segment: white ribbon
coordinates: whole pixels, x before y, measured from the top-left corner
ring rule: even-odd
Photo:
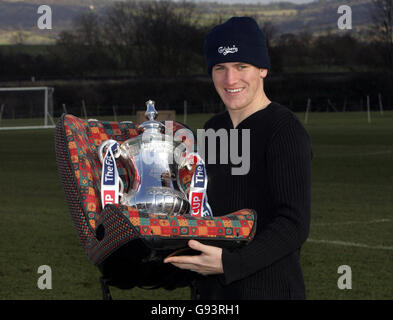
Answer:
[[[119,203],[119,180],[120,180],[118,172],[115,158],[114,154],[117,154],[119,146],[118,142],[112,140],[107,143],[107,150],[105,156],[102,161],[101,187],[101,199],[102,207],[104,208],[106,204],[115,204]]]
[[[189,196],[189,201],[191,205],[191,214],[194,216],[199,216],[203,217],[208,216],[213,216],[212,211],[208,203],[207,198],[207,176],[205,166],[203,161],[201,157],[196,153],[192,153],[189,158],[194,159],[194,156],[196,156],[198,160],[196,166],[191,182]]]

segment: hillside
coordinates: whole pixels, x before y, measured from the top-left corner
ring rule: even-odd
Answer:
[[[212,19],[219,15],[225,18],[235,15],[250,15],[258,19],[259,23],[270,22],[275,26],[276,35],[287,33],[296,33],[307,30],[315,34],[328,31],[333,32],[340,32],[337,26],[337,21],[340,15],[337,12],[338,7],[343,4],[343,0],[319,0],[321,1],[305,4],[281,3],[265,5],[261,6],[256,4],[244,5],[237,4],[229,5],[224,5],[210,4],[204,8],[204,14]],[[371,0],[349,0],[344,2],[352,8],[352,19],[353,31],[360,37],[364,36],[363,32],[372,22],[370,14]]]
[[[206,23],[217,20],[218,16],[224,19],[234,15],[252,15],[261,23],[270,22],[275,26],[275,36],[285,33],[295,33],[307,30],[315,34],[328,31],[333,32],[339,32],[337,25],[337,8],[343,4],[343,0],[320,0],[315,2],[305,4],[283,3],[277,3],[265,5],[257,4],[245,4],[217,2],[197,2],[197,6],[201,13],[201,22]],[[116,0],[48,0],[44,2],[52,7],[52,16],[53,30],[39,30],[36,26],[38,17],[37,10],[38,6],[42,4],[42,0],[30,0],[26,1],[14,0],[1,0],[0,5],[0,44],[6,44],[20,42],[31,44],[50,43],[54,42],[58,33],[63,30],[71,28],[73,19],[84,11],[93,10],[103,13],[106,6],[114,2]],[[371,23],[369,11],[371,0],[348,0],[344,3],[352,8],[353,32],[359,37],[365,37],[367,28]]]

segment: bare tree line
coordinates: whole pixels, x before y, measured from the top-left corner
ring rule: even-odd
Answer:
[[[72,50],[78,45],[87,50],[104,50],[117,67],[134,70],[136,74],[140,75],[153,73],[157,75],[172,74],[186,74],[194,71],[193,67],[202,65],[201,53],[203,40],[207,27],[202,27],[199,22],[200,17],[194,3],[187,2],[153,1],[151,2],[116,2],[102,15],[92,11],[80,15],[74,23],[74,29],[70,31],[65,31],[60,34],[58,44]]]
[[[103,14],[92,11],[81,14],[74,22],[73,30],[61,32],[57,44],[64,48],[62,58],[71,65],[80,62],[82,69],[90,65],[90,71],[105,68],[115,70],[131,70],[136,75],[182,75],[200,73],[204,70],[204,60],[202,54],[203,37],[213,25],[203,25],[200,11],[195,3],[187,2],[158,1],[136,2],[114,2]],[[273,23],[268,21],[258,21],[267,37],[267,43],[271,53],[273,70],[280,72],[287,67],[308,67],[325,65],[328,71],[332,66],[346,66],[348,71],[355,71],[357,66],[365,65],[393,70],[393,19],[392,0],[372,0],[371,13],[374,23],[371,33],[373,41],[368,43],[362,43],[349,33],[342,35],[330,33],[316,37],[306,30],[298,34],[287,34],[277,35],[277,31]],[[214,23],[223,21],[219,15]],[[374,56],[372,62],[369,56]]]
[[[387,67],[387,71],[393,76],[393,0],[372,0],[373,4],[372,16],[374,23],[373,33],[377,40],[382,46],[383,58]]]

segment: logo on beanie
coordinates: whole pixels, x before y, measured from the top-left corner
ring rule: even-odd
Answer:
[[[225,56],[226,55],[230,53],[234,53],[238,51],[238,48],[234,45],[231,47],[224,47],[222,46],[218,48],[218,53],[219,53]]]

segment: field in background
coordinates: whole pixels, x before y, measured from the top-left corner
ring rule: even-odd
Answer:
[[[372,113],[372,123],[367,123],[367,114],[358,112],[336,113],[311,113],[305,126],[311,135],[314,155],[312,163],[312,218],[310,235],[302,250],[302,263],[307,290],[307,299],[391,299],[393,295],[393,240],[391,231],[393,224],[392,204],[393,150],[393,112],[385,112],[383,116],[376,112]],[[57,172],[54,149],[54,129],[41,130],[0,131],[0,191],[2,203],[0,209],[0,232],[3,239],[0,252],[0,299],[101,299],[98,269],[90,264],[81,247],[67,208],[64,195]],[[172,291],[134,289],[126,291],[110,288],[114,299],[189,299],[188,288]],[[42,265],[48,265],[52,268],[53,286],[52,290],[40,290],[37,286],[37,268]],[[337,270],[340,265],[349,265],[352,270],[352,290],[340,290],[337,286],[338,275]],[[210,114],[188,115],[187,125],[195,129],[201,127]],[[297,114],[300,120],[304,121],[304,114]],[[177,121],[184,121],[181,114]]]

